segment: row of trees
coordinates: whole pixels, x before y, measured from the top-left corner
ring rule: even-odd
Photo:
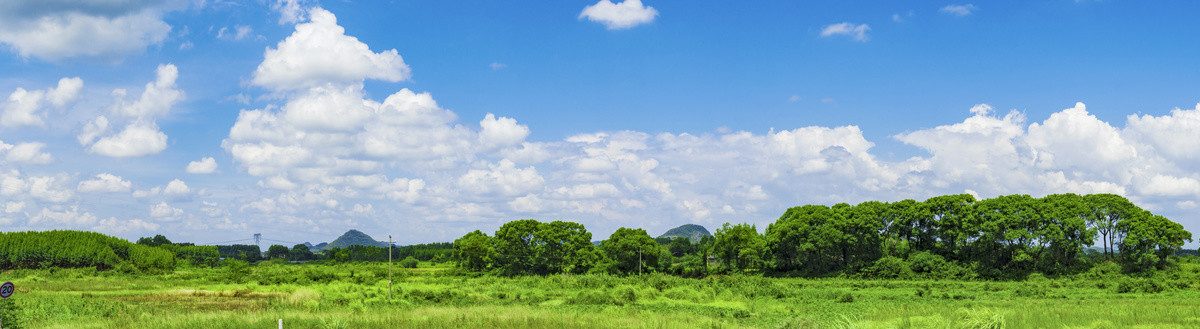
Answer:
[[[164,271],[174,269],[176,261],[173,252],[165,249],[135,244],[125,240],[93,232],[56,230],[37,232],[0,232],[0,270],[23,268],[30,269],[57,267],[95,267],[102,270],[124,267],[135,268],[144,271]]]
[[[314,253],[304,244],[298,244],[289,249],[282,245],[273,245],[269,247],[266,255],[267,259],[281,259],[295,261],[319,260],[324,259],[335,261],[388,261],[388,247],[383,247],[360,245],[354,245],[343,248],[330,248],[320,253]],[[410,257],[420,261],[432,261],[447,260],[453,252],[453,243],[431,243],[403,246],[392,246],[392,258],[398,260]]]
[[[1098,243],[1103,246],[1104,257],[1122,262],[1132,271],[1166,267],[1168,256],[1191,240],[1191,234],[1177,223],[1139,208],[1124,198],[1113,194],[1080,195],[1058,194],[1035,198],[1025,195],[1010,195],[977,201],[972,195],[961,194],[935,197],[922,202],[907,200],[890,203],[871,201],[852,206],[844,203],[832,206],[808,205],[789,209],[774,223],[769,226],[762,238],[765,247],[761,249],[772,270],[813,275],[842,271],[855,271],[871,265],[883,257],[905,258],[915,253],[924,252],[973,267],[977,273],[989,277],[1028,273],[1036,271],[1052,274],[1079,270],[1084,249]],[[758,247],[746,245],[747,250]]]
[[[579,273],[596,272],[626,274],[672,270],[672,248],[663,246],[643,229],[620,228],[598,245],[592,244],[592,235],[581,224],[563,221],[545,223],[530,219],[509,222],[500,227],[492,237],[478,230],[468,233],[454,242],[455,257],[461,267],[475,271],[493,270],[505,275],[533,274],[540,275],[564,273]],[[681,241],[673,244],[675,251],[684,256],[708,249],[694,247],[685,239],[676,239]],[[691,262],[703,266],[703,262]],[[668,246],[674,241],[667,240]]]
[[[602,272],[627,274],[642,271],[661,271],[692,276],[708,274],[711,258],[719,271],[767,271],[779,274],[817,276],[839,273],[863,274],[929,271],[935,268],[951,267],[972,275],[996,278],[1039,272],[1056,275],[1087,269],[1087,247],[1100,244],[1102,252],[1094,257],[1121,263],[1131,272],[1167,267],[1169,257],[1192,237],[1181,225],[1135,206],[1125,198],[1110,194],[1083,195],[1057,194],[1039,198],[1022,195],[1010,195],[982,200],[964,194],[933,197],[924,201],[906,200],[890,203],[871,201],[858,204],[808,205],[790,208],[761,234],[750,224],[723,225],[711,240],[695,243],[682,239],[655,241],[644,230],[621,228],[596,247],[590,241],[592,236],[581,224],[559,221],[544,223],[533,220],[520,220],[506,223],[490,237],[478,229],[454,241],[455,255],[463,268],[478,271],[492,270],[506,275]]]

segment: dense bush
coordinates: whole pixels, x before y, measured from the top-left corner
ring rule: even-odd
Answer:
[[[889,256],[881,258],[875,262],[872,266],[866,268],[861,272],[864,276],[872,278],[889,279],[901,279],[913,277],[913,271],[905,260],[895,257]]]
[[[409,256],[399,262],[399,266],[403,268],[417,268],[419,263],[419,261],[415,258],[411,256]]]

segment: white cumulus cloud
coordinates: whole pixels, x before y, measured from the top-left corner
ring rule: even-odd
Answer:
[[[38,0],[11,0],[0,6],[0,43],[7,43],[23,57],[35,57],[50,61],[60,61],[72,58],[93,58],[113,62],[117,62],[128,56],[142,53],[148,46],[159,44],[166,39],[172,28],[162,18],[165,13],[186,7],[186,1],[174,0],[124,1],[86,0],[49,3]]]
[[[193,174],[211,174],[216,172],[218,166],[214,158],[210,157],[205,157],[198,161],[191,161],[186,167],[186,172]]]
[[[95,176],[95,179],[82,181],[78,184],[77,191],[84,193],[97,193],[130,192],[132,183],[119,176],[106,173],[102,173]]]
[[[585,7],[583,11],[579,14],[579,19],[585,19],[605,25],[607,29],[612,30],[627,29],[635,26],[652,22],[658,14],[658,11],[652,7],[643,5],[642,1],[638,0],[625,0],[619,3],[614,3],[609,0],[602,0],[592,5]]]
[[[45,110],[50,107],[61,109],[73,103],[79,96],[79,92],[82,88],[83,82],[81,78],[64,78],[60,79],[56,88],[28,91],[22,88],[17,88],[4,103],[0,103],[0,125],[7,127],[33,126],[44,127]]]

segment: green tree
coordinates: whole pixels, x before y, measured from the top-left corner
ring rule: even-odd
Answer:
[[[148,237],[143,237],[138,239],[137,244],[148,245],[146,246],[156,247],[168,244],[172,244],[172,242],[162,235],[158,234],[152,238]]]
[[[932,221],[932,216],[924,203],[909,199],[890,203],[884,213],[886,220],[885,234],[906,241],[905,258],[911,250],[932,250],[934,241],[936,241],[935,232]]]
[[[924,202],[929,212],[937,238],[941,245],[938,251],[948,256],[953,256],[960,260],[969,259],[970,255],[962,255],[958,254],[968,242],[976,238],[979,231],[977,227],[978,223],[973,215],[974,210],[972,205],[976,200],[971,194],[958,194],[938,196],[928,199]]]
[[[713,252],[724,268],[740,271],[748,269],[762,269],[766,247],[765,241],[753,225],[745,224],[732,225],[725,223],[714,235],[716,241],[713,247]]]
[[[1045,249],[1045,256],[1041,258],[1041,268],[1046,272],[1057,272],[1074,266],[1078,263],[1077,258],[1085,246],[1090,246],[1094,244],[1096,230],[1088,227],[1087,223],[1091,210],[1087,203],[1085,197],[1074,194],[1054,194],[1043,197],[1040,201],[1042,209],[1040,213],[1044,216],[1044,225],[1040,226],[1039,236]]]
[[[282,245],[273,245],[268,248],[267,258],[272,259],[287,259],[289,255],[289,251],[288,248]]]
[[[454,241],[454,254],[455,258],[458,262],[458,266],[474,271],[482,271],[487,269],[495,256],[494,240],[478,229],[465,235]]]
[[[403,268],[417,268],[419,264],[419,261],[415,258],[411,256],[409,256],[398,262],[399,266]]]
[[[288,253],[289,259],[297,261],[304,261],[314,259],[314,255],[307,245],[303,244],[295,244],[292,248]]]
[[[834,242],[827,237],[836,234],[830,234],[824,225],[834,217],[833,210],[827,206],[819,205],[806,205],[798,207],[789,208],[775,223],[769,225],[766,231],[766,243],[777,270],[784,271],[803,271],[811,273],[825,272],[832,268],[832,262],[828,256]]]
[[[496,255],[494,259],[494,264],[503,274],[512,275],[531,273],[534,269],[540,242],[537,237],[541,222],[531,219],[509,221],[501,226],[495,234],[495,245]]]
[[[598,257],[594,251],[594,246],[591,241],[592,236],[583,225],[573,222],[556,221],[548,223],[540,223],[535,236],[537,243],[537,248],[534,260],[534,274],[574,273],[578,274],[585,273],[593,266]]]
[[[1111,258],[1115,243],[1123,240],[1124,232],[1118,229],[1119,223],[1140,213],[1140,209],[1123,197],[1115,194],[1093,194],[1085,197],[1091,210],[1091,214],[1088,218],[1088,224],[1100,234],[1106,257]]]
[[[1171,221],[1162,216],[1153,214],[1148,211],[1142,211],[1118,223],[1118,231],[1127,232],[1119,245],[1121,256],[1132,271],[1142,271],[1150,269],[1161,269],[1167,266],[1169,257],[1182,247],[1184,243],[1193,241],[1191,233],[1183,229],[1182,225]]]
[[[647,233],[644,229],[618,228],[608,239],[601,243],[600,248],[606,258],[608,271],[619,274],[629,274],[651,272],[659,269],[660,246]]]

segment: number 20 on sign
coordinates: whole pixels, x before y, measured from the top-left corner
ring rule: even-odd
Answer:
[[[0,298],[9,298],[15,291],[15,285],[11,282],[4,282],[0,287]]]

